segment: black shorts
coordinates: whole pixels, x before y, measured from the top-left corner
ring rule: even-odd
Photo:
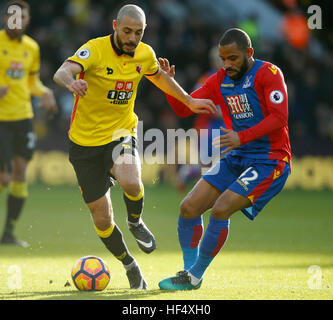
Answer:
[[[127,153],[129,153],[135,156],[137,153],[137,142],[135,137],[131,136],[126,136],[111,142],[105,145],[99,146],[87,147],[78,145],[71,141],[69,141],[69,159],[72,164],[75,171],[80,189],[85,202],[88,203],[92,202],[104,196],[109,188],[114,185],[113,177],[110,173],[111,168],[113,167],[114,163],[118,156]]]
[[[33,129],[33,124],[32,119],[23,119],[25,120],[11,121],[0,121],[0,171],[7,170],[11,171],[11,161],[14,156],[19,156],[23,158],[28,161],[31,160],[35,146],[35,135]]]

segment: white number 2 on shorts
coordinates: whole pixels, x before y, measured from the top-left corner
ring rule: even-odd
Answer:
[[[239,180],[243,182],[246,185],[248,185],[250,181],[253,181],[257,179],[258,178],[258,174],[256,170],[255,170],[251,167],[250,167],[242,173],[239,177]],[[250,176],[244,176],[248,174],[248,173],[252,175]]]

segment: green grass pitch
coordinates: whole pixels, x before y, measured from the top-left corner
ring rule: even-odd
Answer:
[[[145,188],[145,204],[144,219],[146,223],[155,234],[157,245],[156,251],[149,255],[142,253],[137,246],[125,223],[125,209],[120,188],[116,185],[111,192],[116,221],[120,227],[126,240],[128,247],[139,263],[149,285],[149,291],[134,291],[128,289],[128,282],[121,264],[106,250],[94,231],[88,209],[81,198],[78,188],[69,186],[53,187],[38,184],[30,186],[30,194],[22,216],[17,226],[16,235],[30,243],[30,247],[26,249],[8,246],[0,246],[0,299],[99,300],[105,299],[180,300],[296,300],[331,300],[333,296],[333,243],[332,239],[333,221],[333,198],[331,192],[284,191],[270,202],[253,223],[240,213],[236,213],[231,220],[231,227],[228,241],[206,272],[201,289],[187,292],[164,292],[158,289],[158,281],[173,275],[182,268],[182,260],[176,233],[179,204],[183,196],[178,194],[171,185],[159,185]],[[111,270],[111,280],[107,288],[100,292],[79,292],[72,283],[70,274],[72,266],[77,259],[86,255],[98,255],[107,262]],[[4,225],[5,196],[3,193],[0,197],[0,231]],[[205,224],[209,214],[205,214]]]

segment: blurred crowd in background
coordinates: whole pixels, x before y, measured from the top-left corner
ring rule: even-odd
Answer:
[[[293,154],[300,157],[305,154],[324,155],[333,154],[333,88],[332,84],[333,62],[333,33],[329,23],[329,11],[332,1],[326,1],[322,6],[322,29],[309,30],[307,20],[310,15],[306,12],[312,1],[281,0],[277,1],[251,0],[236,1],[228,0],[134,0],[130,1],[110,0],[28,0],[31,6],[32,21],[27,33],[39,43],[41,50],[41,80],[54,90],[61,112],[52,118],[46,118],[41,109],[36,109],[35,128],[38,138],[38,150],[58,149],[67,151],[67,134],[73,103],[73,96],[64,89],[57,86],[52,80],[53,74],[65,59],[73,54],[80,46],[91,38],[107,35],[112,32],[112,22],[121,6],[130,3],[137,4],[144,9],[147,19],[147,26],[143,40],[154,48],[157,57],[167,57],[171,63],[176,65],[176,80],[189,92],[193,91],[199,78],[206,73],[215,69],[217,55],[214,49],[224,31],[231,27],[238,27],[246,31],[251,37],[255,51],[255,58],[269,61],[282,68],[288,88],[290,117],[290,135]],[[140,120],[144,121],[144,130],[151,128],[181,128],[188,129],[193,126],[195,116],[183,119],[178,118],[169,107],[163,93],[144,78],[139,87],[135,110]]]

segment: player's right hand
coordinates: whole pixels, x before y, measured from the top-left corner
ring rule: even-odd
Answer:
[[[9,87],[7,86],[0,86],[0,98],[3,98],[7,93],[9,89]]]
[[[190,95],[189,97],[189,101],[187,105],[188,108],[191,109],[192,112],[200,114],[217,114],[218,112],[218,110],[212,100],[208,99],[200,99],[192,98]]]
[[[43,106],[47,114],[50,116],[54,113],[57,113],[58,111],[57,103],[52,90],[50,90],[50,89],[46,91],[41,98],[41,106]]]
[[[79,80],[75,80],[68,88],[71,92],[78,96],[84,97],[86,94],[88,89],[88,85],[86,81],[82,79],[77,79]]]

